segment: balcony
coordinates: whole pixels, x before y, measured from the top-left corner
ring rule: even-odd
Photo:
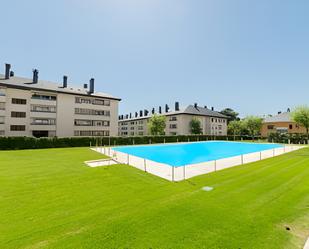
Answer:
[[[39,105],[45,105],[47,104],[52,106],[56,106],[57,102],[56,100],[49,100],[41,99],[31,98],[30,103],[30,104]]]
[[[41,112],[31,111],[30,113],[30,117],[35,118],[54,118],[54,120],[57,116],[58,115],[54,112]]]

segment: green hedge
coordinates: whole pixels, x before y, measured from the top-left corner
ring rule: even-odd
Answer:
[[[252,140],[251,136],[221,136],[199,135],[191,135],[187,136],[154,136],[132,137],[86,137],[78,138],[74,137],[70,138],[44,138],[22,137],[0,137],[0,150],[7,150],[30,149],[54,148],[73,147],[101,146],[127,145],[138,144],[163,143],[184,142],[216,140],[227,140],[231,141],[236,140]],[[255,139],[259,139],[257,136]]]
[[[281,143],[289,143],[289,142],[293,144],[308,144],[308,140],[306,135],[302,134],[295,134],[277,133],[271,133],[268,138],[269,143],[270,142]]]

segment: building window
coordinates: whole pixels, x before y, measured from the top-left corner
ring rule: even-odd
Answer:
[[[170,116],[169,121],[177,121],[177,116]]]
[[[57,97],[56,99],[56,96],[50,95],[36,94],[37,93],[33,94],[31,98],[33,99],[44,100],[52,101],[56,101]]]
[[[74,124],[76,126],[110,126],[110,122],[109,121],[97,120],[89,120],[79,119],[75,119]]]
[[[56,120],[55,119],[41,118],[33,118],[31,124],[34,125],[54,125],[56,124]]]
[[[56,111],[56,107],[54,106],[47,106],[35,105],[31,105],[31,112],[42,112],[55,113]]]
[[[0,102],[0,110],[5,110],[5,103],[4,102]]]
[[[110,100],[102,99],[95,99],[79,97],[76,97],[75,100],[76,103],[79,103],[98,105],[110,106]]]
[[[110,111],[102,110],[85,109],[83,108],[75,108],[75,114],[86,115],[95,115],[106,116],[110,116]]]
[[[25,131],[26,130],[26,126],[24,125],[11,125],[10,128],[11,131]]]
[[[1,88],[0,89],[0,96],[6,96],[5,89]]]
[[[26,116],[26,112],[11,112],[11,117],[16,118],[25,118]]]
[[[293,125],[291,123],[289,126],[289,129],[293,129]]]
[[[177,124],[170,124],[169,128],[170,126],[170,129],[177,129]]]
[[[12,98],[12,104],[26,105],[27,102],[26,99]]]
[[[0,116],[0,124],[4,124],[5,122],[5,117],[4,116]]]
[[[5,135],[4,130],[0,130],[0,136],[4,136]]]
[[[268,125],[267,128],[269,130],[273,130],[274,129],[274,125]]]
[[[102,131],[74,131],[74,136],[109,136],[110,132],[109,134],[109,131],[105,131],[106,130]]]

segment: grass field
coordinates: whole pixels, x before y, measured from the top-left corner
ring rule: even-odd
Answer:
[[[0,152],[0,248],[145,248],[266,248],[302,248],[309,231],[309,149],[304,149],[278,157],[201,176],[179,183],[172,183],[125,165],[93,168],[86,167],[82,162],[103,157],[87,148],[73,148],[71,149],[55,149]],[[214,190],[208,193],[200,189],[204,186],[213,186]]]

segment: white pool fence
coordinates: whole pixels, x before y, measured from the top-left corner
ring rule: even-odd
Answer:
[[[166,179],[170,181],[180,181],[191,178],[196,176],[213,172],[228,168],[253,162],[259,161],[265,159],[274,157],[303,148],[305,146],[291,145],[285,145],[284,147],[276,148],[242,155],[205,162],[194,164],[186,165],[178,167],[173,167],[169,165],[152,161],[144,158],[138,157],[128,154],[122,152],[116,151],[109,147],[96,147],[91,149],[108,156],[120,163],[130,165],[136,168],[160,177]]]

